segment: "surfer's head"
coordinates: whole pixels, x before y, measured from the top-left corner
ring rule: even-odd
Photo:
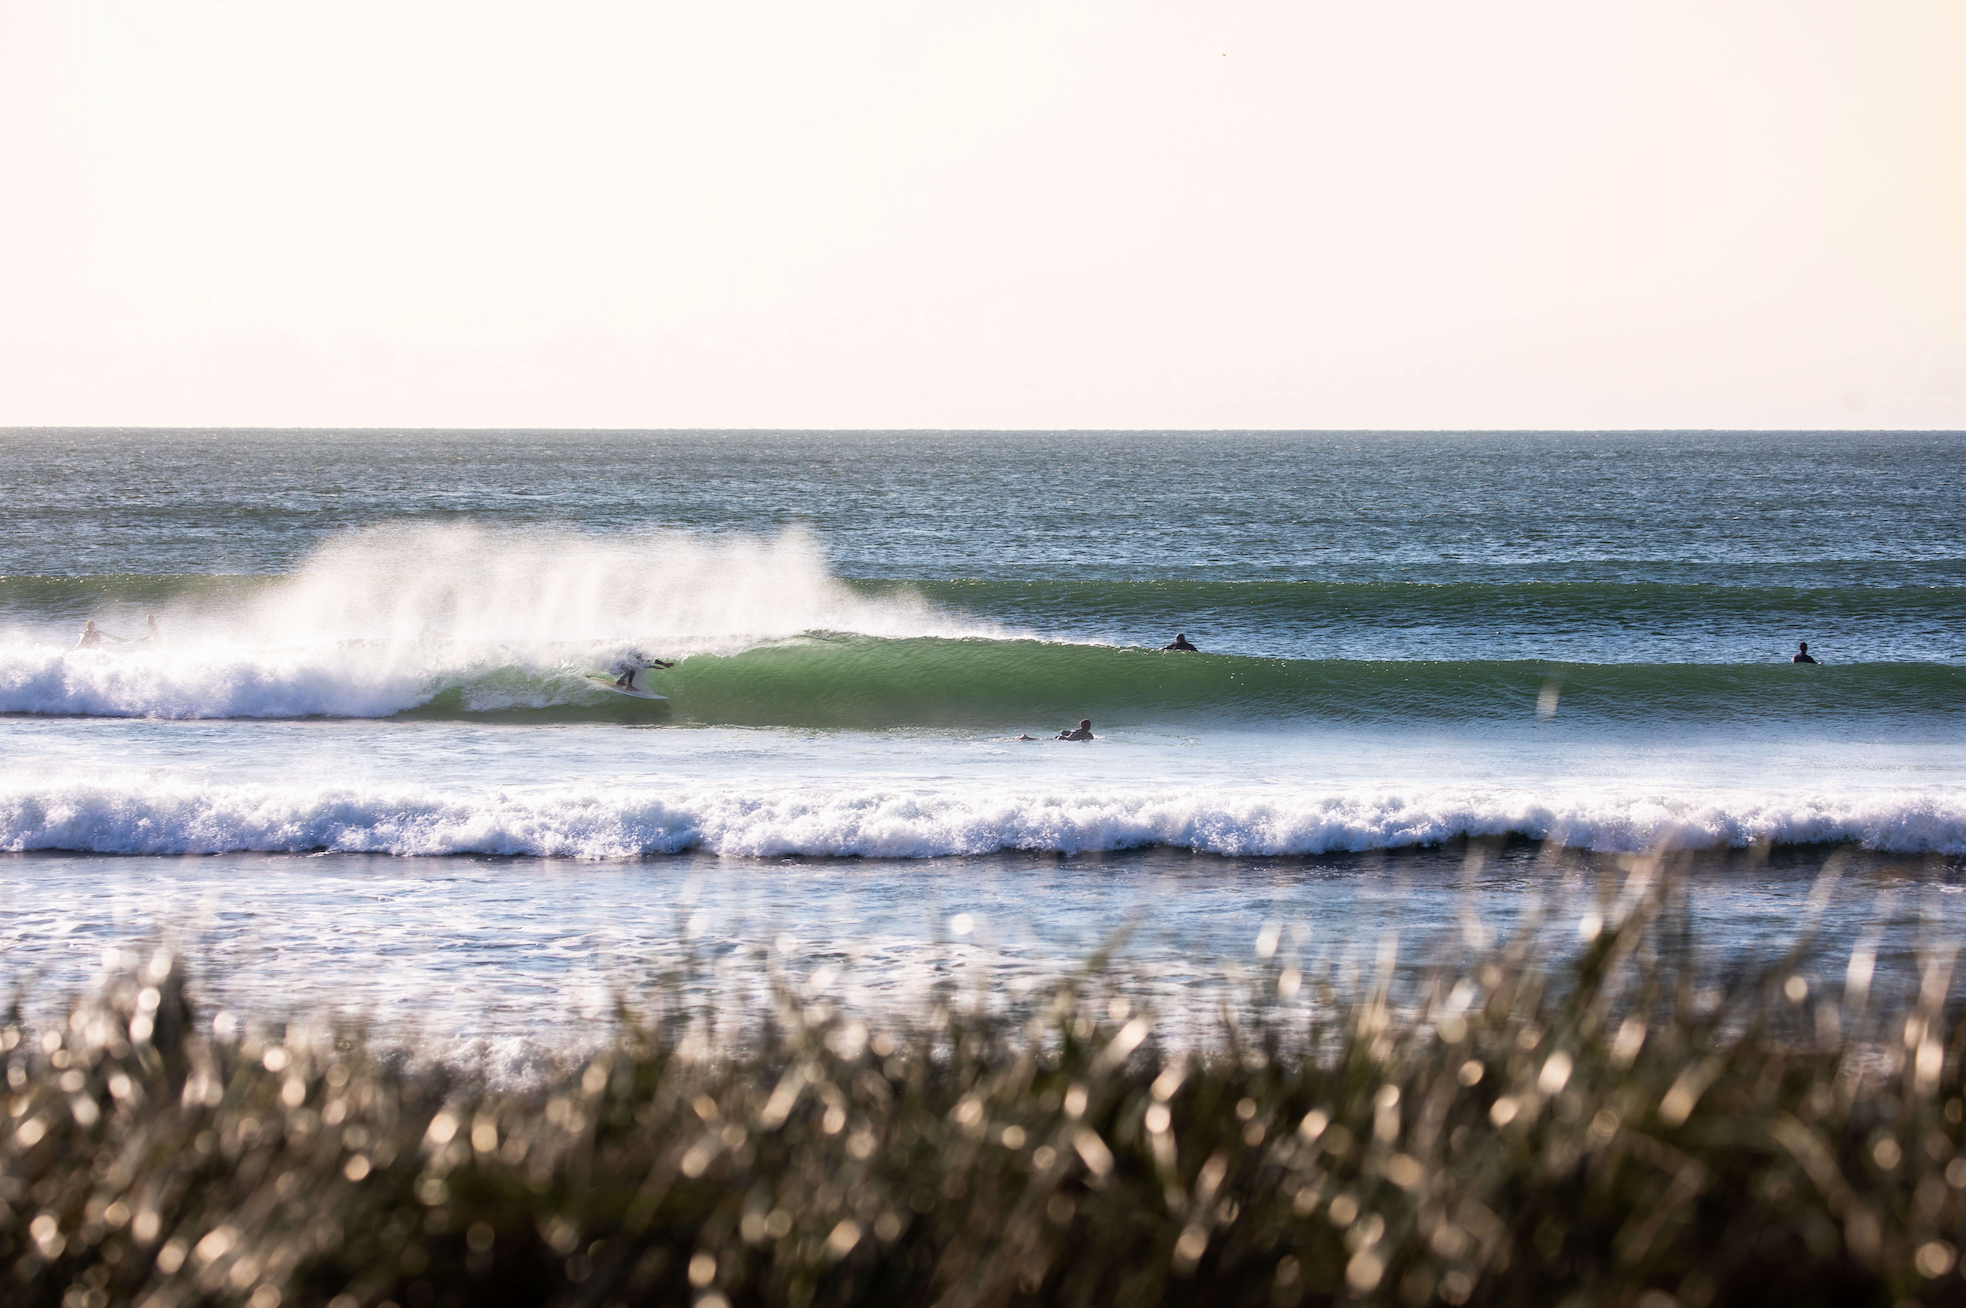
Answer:
[[[1801,641],[1799,644],[1799,652],[1806,653],[1808,649],[1807,641]]]
[[[1089,730],[1093,725],[1091,719],[1082,719],[1079,724],[1080,729]]]

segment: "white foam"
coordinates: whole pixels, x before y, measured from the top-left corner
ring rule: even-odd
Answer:
[[[809,787],[676,790],[615,786],[603,791],[229,784],[131,776],[98,780],[0,780],[0,849],[142,854],[331,850],[416,856],[479,854],[608,859],[699,849],[730,856],[860,856],[906,858],[1028,850],[1074,853],[1163,845],[1222,855],[1285,855],[1411,847],[1466,837],[1516,835],[1602,852],[1775,843],[1849,842],[1898,853],[1966,853],[1966,798],[1953,791],[1917,790],[1831,795],[1791,792],[1640,789],[1615,785],[1526,789],[1453,786],[1244,792],[1220,787],[1093,789],[1048,792],[1013,788],[831,789]]]
[[[445,690],[462,690],[468,708],[540,707],[592,697],[580,673],[605,668],[631,650],[671,658],[706,652],[729,653],[819,630],[885,637],[1000,635],[1001,631],[942,613],[912,594],[865,597],[832,576],[812,538],[797,529],[772,537],[703,538],[646,532],[606,538],[543,532],[501,532],[457,524],[443,527],[383,527],[350,534],[323,547],[304,568],[243,605],[184,606],[164,613],[165,645],[134,643],[78,651],[23,630],[0,634],[0,713],[176,718],[384,717],[418,707]]]
[[[63,650],[19,641],[0,644],[0,712],[127,717],[191,718],[339,716],[380,718],[425,702],[445,680],[445,671],[410,648],[323,645],[266,648],[221,644],[133,651]]]

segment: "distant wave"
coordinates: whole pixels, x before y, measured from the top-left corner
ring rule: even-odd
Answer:
[[[1857,584],[1832,581],[1809,585],[1670,584],[1646,581],[1415,581],[1205,580],[1178,578],[1070,580],[934,579],[887,583],[964,612],[1026,612],[1050,626],[1109,622],[1196,626],[1218,614],[1248,626],[1436,626],[1463,631],[1484,629],[1498,616],[1552,630],[1607,624],[1632,631],[1697,620],[1785,630],[1829,621],[1872,623],[1950,631],[1953,646],[1966,648],[1959,617],[1966,609],[1966,586]],[[877,592],[883,583],[858,583],[858,588]]]
[[[456,641],[348,641],[264,648],[229,645],[72,651],[26,643],[0,644],[0,713],[164,718],[425,717],[567,722],[615,721],[876,728],[913,725],[995,726],[1063,716],[1138,723],[1191,717],[1442,722],[1518,719],[1541,712],[1595,721],[1708,723],[1762,719],[1928,719],[1966,714],[1966,668],[1922,662],[1797,668],[1786,664],[1550,664],[1532,661],[1381,661],[1269,659],[1216,654],[1170,655],[1150,650],[1022,639],[872,636],[814,633],[720,653],[692,654],[651,679],[668,703],[630,700],[595,688],[585,674],[608,669],[633,647],[627,641],[480,647]]]
[[[1830,796],[1800,792],[1725,792],[1585,786],[1538,793],[1453,785],[1248,794],[1214,788],[914,791],[877,788],[675,792],[610,786],[606,793],[504,790],[462,794],[432,789],[200,784],[146,780],[0,784],[0,850],[151,854],[336,851],[422,856],[481,854],[604,859],[702,850],[736,856],[794,855],[911,858],[1016,850],[1076,853],[1160,845],[1219,855],[1266,856],[1409,848],[1473,837],[1519,836],[1598,851],[1637,851],[1663,844],[1692,848],[1846,841],[1898,853],[1966,854],[1966,795],[1926,791]]]
[[[360,579],[358,598],[375,594],[377,573],[393,605],[404,588],[422,616],[454,617],[460,608],[495,614],[508,626],[512,600],[524,611],[545,591],[564,596],[567,581],[605,583],[606,606],[645,625],[694,627],[706,610],[693,587],[743,601],[749,617],[791,618],[800,627],[862,630],[843,616],[866,617],[884,609],[913,618],[872,634],[950,634],[948,621],[922,623],[925,613],[1011,615],[1049,631],[1121,626],[1155,632],[1222,622],[1249,629],[1333,628],[1485,630],[1500,616],[1550,632],[1606,626],[1630,632],[1698,622],[1780,632],[1832,624],[1888,626],[1966,655],[1966,585],[1722,585],[1635,581],[1339,582],[1300,580],[924,579],[860,580],[832,576],[798,540],[756,547],[735,574],[724,556],[695,542],[687,565],[677,568],[672,546],[649,546],[649,556],[663,559],[657,579],[636,568],[647,561],[620,544],[608,550],[584,541],[544,564],[545,588],[528,569],[543,566],[529,554],[523,569],[477,575],[469,585],[410,569],[457,551],[456,530],[438,535],[439,548],[414,535],[400,556],[383,542],[404,536],[373,533],[323,552],[316,571],[277,576],[215,575],[0,576],[0,614],[73,623],[114,613],[139,630],[144,610],[176,608],[190,613],[278,605],[295,593],[310,610],[341,608],[350,575]],[[542,619],[589,629],[595,615],[555,605]],[[387,635],[371,623],[341,634]],[[509,542],[488,547],[493,557],[517,552]],[[483,535],[464,539],[483,549]]]

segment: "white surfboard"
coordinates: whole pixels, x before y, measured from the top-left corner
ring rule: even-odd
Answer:
[[[638,689],[618,686],[613,679],[603,676],[590,674],[585,678],[598,687],[612,692],[630,697],[647,700],[665,700],[669,697]]]

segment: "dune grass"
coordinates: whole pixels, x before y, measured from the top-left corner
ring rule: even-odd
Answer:
[[[1673,860],[1652,858],[1594,910],[1571,957],[1546,959],[1526,940],[1465,961],[1394,1002],[1387,977],[1349,997],[1320,990],[1308,1008],[1268,1002],[1312,983],[1275,961],[1205,1053],[1171,1051],[1101,972],[1062,979],[1039,1012],[1011,1019],[935,997],[915,1016],[877,1027],[784,984],[741,1048],[705,1051],[682,1003],[622,1012],[606,1049],[540,1085],[506,1090],[390,1050],[352,1030],[216,1037],[196,1024],[184,966],[163,950],[74,1006],[64,1027],[33,1032],[15,1011],[0,1032],[7,1078],[0,1117],[0,1302],[72,1306],[556,1304],[831,1305],[1470,1304],[1966,1303],[1966,1132],[1960,1061],[1966,1029],[1948,1007],[1951,955],[1928,951],[1915,995],[1872,1004],[1868,955],[1835,961],[1841,985],[1811,984],[1801,956],[1716,986],[1681,909]]]

